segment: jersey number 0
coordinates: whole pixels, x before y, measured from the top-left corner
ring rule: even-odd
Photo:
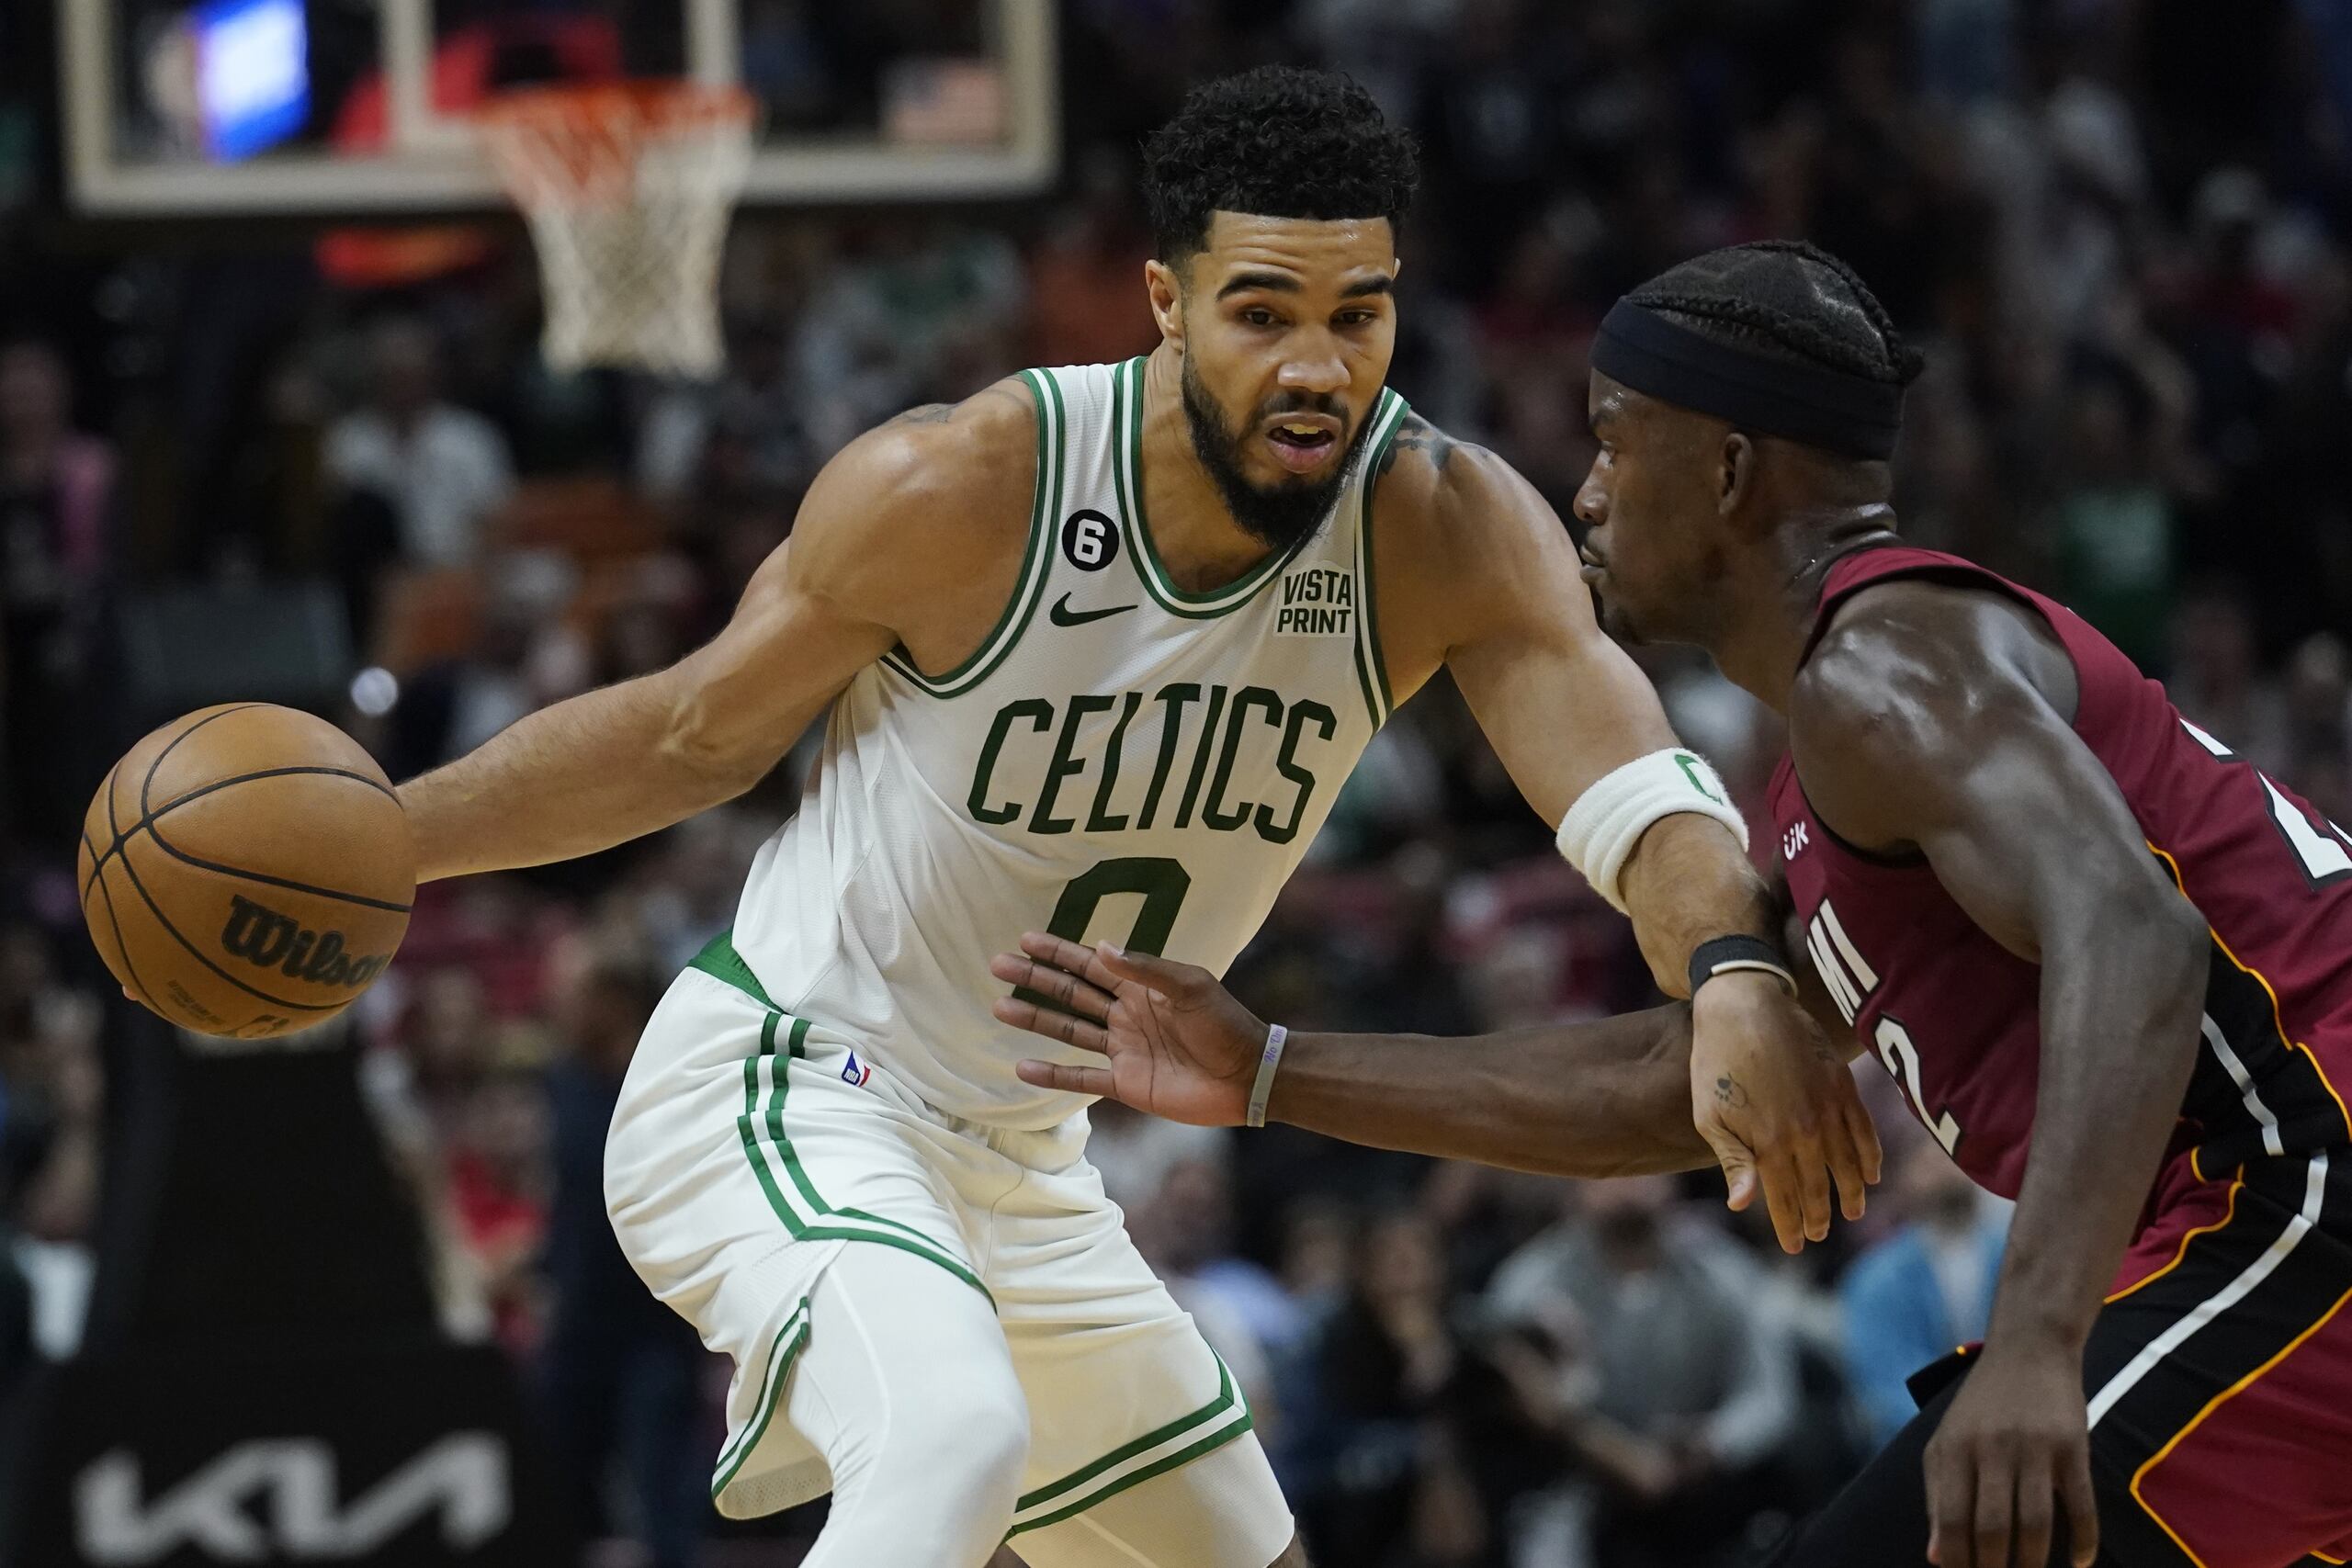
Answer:
[[[1116,894],[1140,894],[1144,900],[1123,946],[1126,951],[1161,956],[1191,884],[1191,877],[1180,862],[1169,857],[1121,857],[1103,860],[1069,883],[1063,890],[1047,928],[1050,934],[1081,945],[1102,899]],[[1059,1010],[1051,999],[1021,987],[1013,994],[1035,1004]]]

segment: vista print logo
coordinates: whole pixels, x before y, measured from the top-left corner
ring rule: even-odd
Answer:
[[[1351,573],[1328,567],[1312,567],[1293,571],[1283,579],[1275,630],[1277,636],[1342,637],[1352,635],[1355,603],[1354,581]]]

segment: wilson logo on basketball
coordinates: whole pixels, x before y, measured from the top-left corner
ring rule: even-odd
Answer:
[[[310,982],[356,988],[369,983],[390,960],[390,953],[357,957],[346,954],[341,931],[319,932],[302,926],[294,919],[232,894],[231,915],[220,939],[224,951],[263,968],[277,967],[284,976]]]

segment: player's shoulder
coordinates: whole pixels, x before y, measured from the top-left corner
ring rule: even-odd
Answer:
[[[1542,493],[1500,456],[1409,412],[1381,455],[1370,507],[1384,645],[1390,665],[1427,671],[1469,643],[1524,634],[1543,637],[1580,635],[1593,624],[1568,534]]]
[[[1792,741],[1843,748],[1868,747],[1885,754],[1910,750],[1920,739],[1939,729],[1944,716],[1968,700],[1974,639],[1961,607],[1926,583],[1899,580],[1872,584],[1840,601],[1792,682],[1788,717]]]
[[[1375,502],[1380,519],[1410,525],[1417,523],[1476,525],[1479,518],[1494,515],[1498,502],[1533,490],[1502,457],[1486,447],[1447,434],[1417,412],[1408,411],[1380,454],[1375,475]]]
[[[1918,836],[1916,810],[1963,773],[1972,733],[1970,661],[1947,610],[1921,593],[1917,583],[1889,581],[1860,591],[1838,604],[1791,683],[1786,714],[1789,749],[1810,807],[1846,840],[1883,852],[1908,852]]]
[[[1028,527],[1035,476],[1036,417],[1032,400],[1018,378],[1009,378],[956,403],[927,404],[908,411],[856,437],[828,460],[812,483],[793,534],[797,551],[809,557],[846,550],[865,560],[923,563],[953,573],[1010,547],[1017,553]]]
[[[873,503],[886,505],[899,500],[922,502],[950,495],[979,502],[1009,491],[1024,508],[1034,479],[1036,420],[1034,403],[1019,377],[1002,379],[957,402],[925,404],[908,410],[854,439],[827,464],[823,479],[854,484]]]
[[[2012,596],[1970,585],[1917,578],[1898,578],[1871,584],[1841,601],[1792,682],[1787,715],[1792,746],[1808,767],[1807,777],[1833,756],[1892,770],[1958,761],[1979,752],[1991,726],[2065,722],[2075,701],[2072,665],[2045,622]]]
[[[1453,436],[1416,413],[1408,412],[1380,457],[1373,494],[1374,526],[1384,565],[1395,558],[1421,586],[1475,594],[1490,586],[1530,585],[1535,562],[1564,548],[1565,534],[1555,513],[1535,487],[1499,455],[1473,442]]]
[[[2018,600],[1986,588],[1925,578],[1896,578],[1870,584],[1840,600],[1792,685],[1791,725],[1883,727],[1916,719],[1926,706],[1947,712],[1969,711],[2046,693],[2064,652],[2045,622]]]

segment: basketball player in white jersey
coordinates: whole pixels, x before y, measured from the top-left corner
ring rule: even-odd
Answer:
[[[722,1513],[755,1516],[832,1491],[811,1568],[978,1568],[1005,1541],[1033,1568],[1294,1568],[1306,1560],[1232,1378],[1136,1252],[1084,1156],[1087,1100],[1018,1077],[1034,1041],[994,1018],[990,955],[1035,928],[1223,970],[1251,935],[1392,705],[1447,668],[1526,796],[1600,890],[1629,910],[1661,984],[1683,995],[1694,950],[1770,955],[1771,908],[1713,773],[1675,742],[1651,689],[1595,626],[1567,535],[1535,491],[1494,457],[1440,436],[1384,387],[1395,335],[1396,230],[1414,182],[1410,142],[1345,78],[1269,69],[1201,88],[1147,151],[1157,251],[1146,279],[1162,344],[1130,364],[1027,371],[955,406],[918,410],[854,442],[828,465],[723,633],[672,670],[554,705],[402,791],[428,878],[560,860],[660,829],[748,789],[819,714],[830,715],[821,761],[802,808],[758,856],[733,928],[673,984],[638,1050],[607,1144],[607,1203],[641,1277],[737,1364],[712,1493]],[[1761,1190],[1786,1247],[1826,1234],[1833,1183],[1856,1213],[1878,1151],[1844,1066],[1762,968],[1706,986],[1694,1012],[1694,1113],[1743,1201]]]

